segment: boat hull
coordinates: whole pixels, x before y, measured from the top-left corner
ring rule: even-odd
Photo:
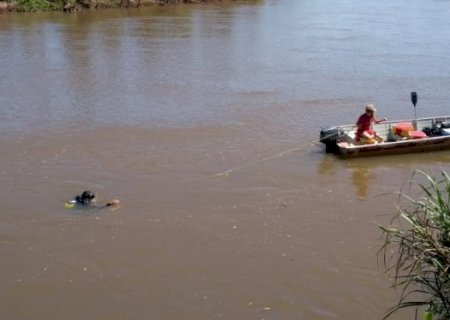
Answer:
[[[378,136],[382,137],[385,142],[373,144],[360,144],[355,141],[356,129],[356,125],[350,125],[338,126],[320,131],[320,141],[326,145],[326,150],[342,157],[357,157],[409,153],[416,153],[440,150],[450,149],[450,116],[437,117],[425,118],[413,120],[388,121],[372,126]],[[411,129],[404,136],[403,131],[398,133],[399,128],[404,128],[406,123]]]
[[[450,136],[443,137],[437,137],[395,142],[389,142],[373,145],[368,145],[349,147],[342,145],[342,143],[338,143],[338,155],[344,157],[356,157],[371,156],[395,154],[416,153],[450,149]]]

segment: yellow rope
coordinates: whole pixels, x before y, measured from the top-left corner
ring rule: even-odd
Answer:
[[[231,173],[245,168],[250,167],[265,161],[278,157],[282,156],[286,154],[297,150],[301,148],[303,146],[298,146],[272,155],[252,162],[233,168],[219,173],[208,176],[209,177],[227,176]]]
[[[237,167],[215,174],[207,176],[207,178],[217,177],[222,176],[227,176],[231,173],[238,171],[242,169],[250,167],[271,159],[278,157],[280,157],[284,155],[301,149],[307,145],[317,141],[317,139],[313,139],[303,144],[272,155]],[[322,138],[323,139],[329,138],[330,137],[336,134],[337,133],[334,133],[329,135]]]

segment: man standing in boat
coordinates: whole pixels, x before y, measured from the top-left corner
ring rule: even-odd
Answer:
[[[372,128],[372,123],[379,123],[388,119],[384,118],[379,120],[375,117],[376,107],[372,104],[368,104],[365,109],[365,113],[361,115],[358,119],[357,124],[356,122],[357,129],[355,137],[356,142],[364,144],[372,144],[378,142],[378,143],[383,142],[383,138],[378,135]]]

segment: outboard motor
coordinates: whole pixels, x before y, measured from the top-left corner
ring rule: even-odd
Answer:
[[[336,126],[332,126],[334,127],[329,127],[321,130],[320,133],[320,142],[324,143],[326,147],[326,152],[329,153],[337,153],[338,150],[337,143],[344,133],[342,129]]]
[[[441,128],[448,129],[450,128],[450,122],[445,121],[441,123]]]

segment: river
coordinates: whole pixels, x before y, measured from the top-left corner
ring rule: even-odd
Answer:
[[[0,319],[279,319],[381,319],[398,298],[376,256],[382,242],[377,224],[387,224],[396,207],[396,192],[406,187],[416,168],[435,173],[450,169],[450,152],[344,160],[326,154],[317,140],[321,126],[353,123],[369,102],[376,104],[380,118],[407,119],[415,116],[409,92],[418,91],[417,116],[448,115],[450,70],[450,23],[450,2],[434,0],[391,1],[270,0],[218,5],[186,5],[117,10],[86,11],[80,14],[42,13],[0,15],[0,284]],[[89,212],[66,209],[63,202],[88,189],[97,192],[100,203],[115,198],[122,200],[120,208]],[[396,319],[412,319],[413,310],[397,314]]]

